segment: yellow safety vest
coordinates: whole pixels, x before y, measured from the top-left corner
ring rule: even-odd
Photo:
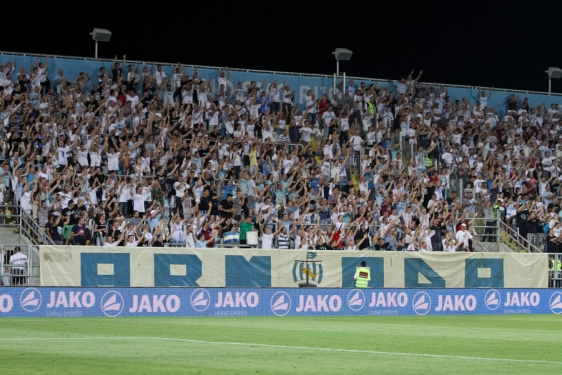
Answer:
[[[368,282],[371,280],[370,275],[370,270],[366,268],[362,267],[361,267],[357,269],[358,273],[358,276],[355,284],[356,288],[367,288],[368,286]]]
[[[493,207],[492,214],[492,218],[496,218],[494,219],[500,218],[501,214],[500,212],[499,205],[494,205]]]
[[[558,270],[562,270],[562,262],[559,260],[551,259],[551,270],[554,270],[555,268],[555,261],[556,263],[556,269]]]
[[[430,155],[426,155],[424,159],[424,163],[425,167],[429,168],[433,166],[433,162],[432,159],[428,156]]]
[[[376,108],[374,104],[375,103],[367,102],[367,110],[370,116],[371,114],[371,116],[375,115],[375,110]]]

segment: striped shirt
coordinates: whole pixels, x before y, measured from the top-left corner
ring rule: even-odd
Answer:
[[[282,134],[278,136],[277,140],[279,143],[284,142],[289,142],[290,144],[290,140],[291,141],[289,136],[288,135],[286,136],[283,134]]]
[[[289,238],[290,238],[288,234],[284,235],[283,234],[279,234],[277,237],[278,248],[281,249],[288,249],[289,247]]]

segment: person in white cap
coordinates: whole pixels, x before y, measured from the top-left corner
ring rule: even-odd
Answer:
[[[467,226],[464,222],[461,225],[461,230],[457,231],[456,235],[455,236],[457,240],[457,243],[463,243],[466,248],[470,247],[469,246],[469,241],[473,238],[472,234],[468,231],[467,230]]]

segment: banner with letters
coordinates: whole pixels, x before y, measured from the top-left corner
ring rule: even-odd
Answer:
[[[197,316],[317,316],[337,315],[342,316],[376,315],[383,316],[426,315],[509,314],[562,314],[562,292],[558,289],[400,289],[286,288],[96,288],[2,287],[0,291],[0,317],[101,317],[174,316],[178,317]]]
[[[305,284],[322,288],[355,287],[354,276],[356,270],[364,260],[371,271],[370,288],[546,288],[548,281],[548,254],[492,253],[472,253],[353,251],[258,250],[248,249],[196,249],[137,247],[133,248],[117,247],[41,246],[40,257],[41,286],[72,287],[194,287],[297,288]]]

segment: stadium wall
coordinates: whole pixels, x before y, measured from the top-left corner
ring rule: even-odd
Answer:
[[[562,314],[562,292],[551,289],[328,289],[321,288],[293,289],[283,289],[175,288],[31,288],[16,287],[12,288],[0,288],[0,317],[99,317],[180,316],[310,316],[411,315],[528,314]]]
[[[363,259],[371,271],[370,288],[546,288],[548,283],[548,254],[407,252],[264,250],[238,249],[197,249],[138,247],[132,248],[116,247],[40,246],[41,286],[71,287],[219,287],[296,288],[307,282],[321,288],[354,288],[354,274]]]
[[[275,78],[280,85],[285,81],[295,92],[295,100],[303,109],[306,93],[310,88],[318,99],[323,92],[332,95],[333,81],[333,76],[312,75],[285,72],[281,73],[250,70],[231,69],[232,74],[227,83],[232,94],[238,82],[242,82],[245,89],[249,86],[251,81],[256,81],[259,87],[264,79],[268,86]],[[97,77],[100,67],[106,67],[106,74],[110,75],[111,65],[111,60],[63,57],[50,57],[47,75],[54,83],[54,78],[58,73],[59,68],[64,70],[65,76],[72,78],[76,77],[81,72],[89,73],[91,79],[90,84],[97,83]],[[502,89],[496,89],[488,102],[488,106],[495,109],[501,118],[506,112],[508,100],[512,93],[518,95],[522,98],[528,97],[531,108],[544,103],[548,106],[552,103],[562,103],[562,97],[557,94],[550,95],[543,93]],[[24,66],[28,73],[32,64],[36,62],[39,56],[45,64],[44,56],[31,55],[0,52],[0,59],[4,62],[17,60],[16,72],[19,72],[19,67]],[[444,85],[449,87],[449,94],[451,98],[451,102],[465,98],[475,102],[477,98],[477,87],[460,86],[445,84],[437,84],[438,87]],[[211,88],[216,88],[219,68],[207,67],[198,67],[199,77],[209,80]],[[364,81],[367,85],[377,82],[384,87],[389,83],[382,79],[371,78],[349,77],[355,79],[357,85]],[[161,63],[170,80],[173,75],[173,64]],[[140,63],[139,72],[145,63],[129,61],[133,64]],[[191,66],[188,74],[192,75],[193,70]],[[390,86],[392,92],[396,87]],[[152,63],[145,64],[150,67]]]

